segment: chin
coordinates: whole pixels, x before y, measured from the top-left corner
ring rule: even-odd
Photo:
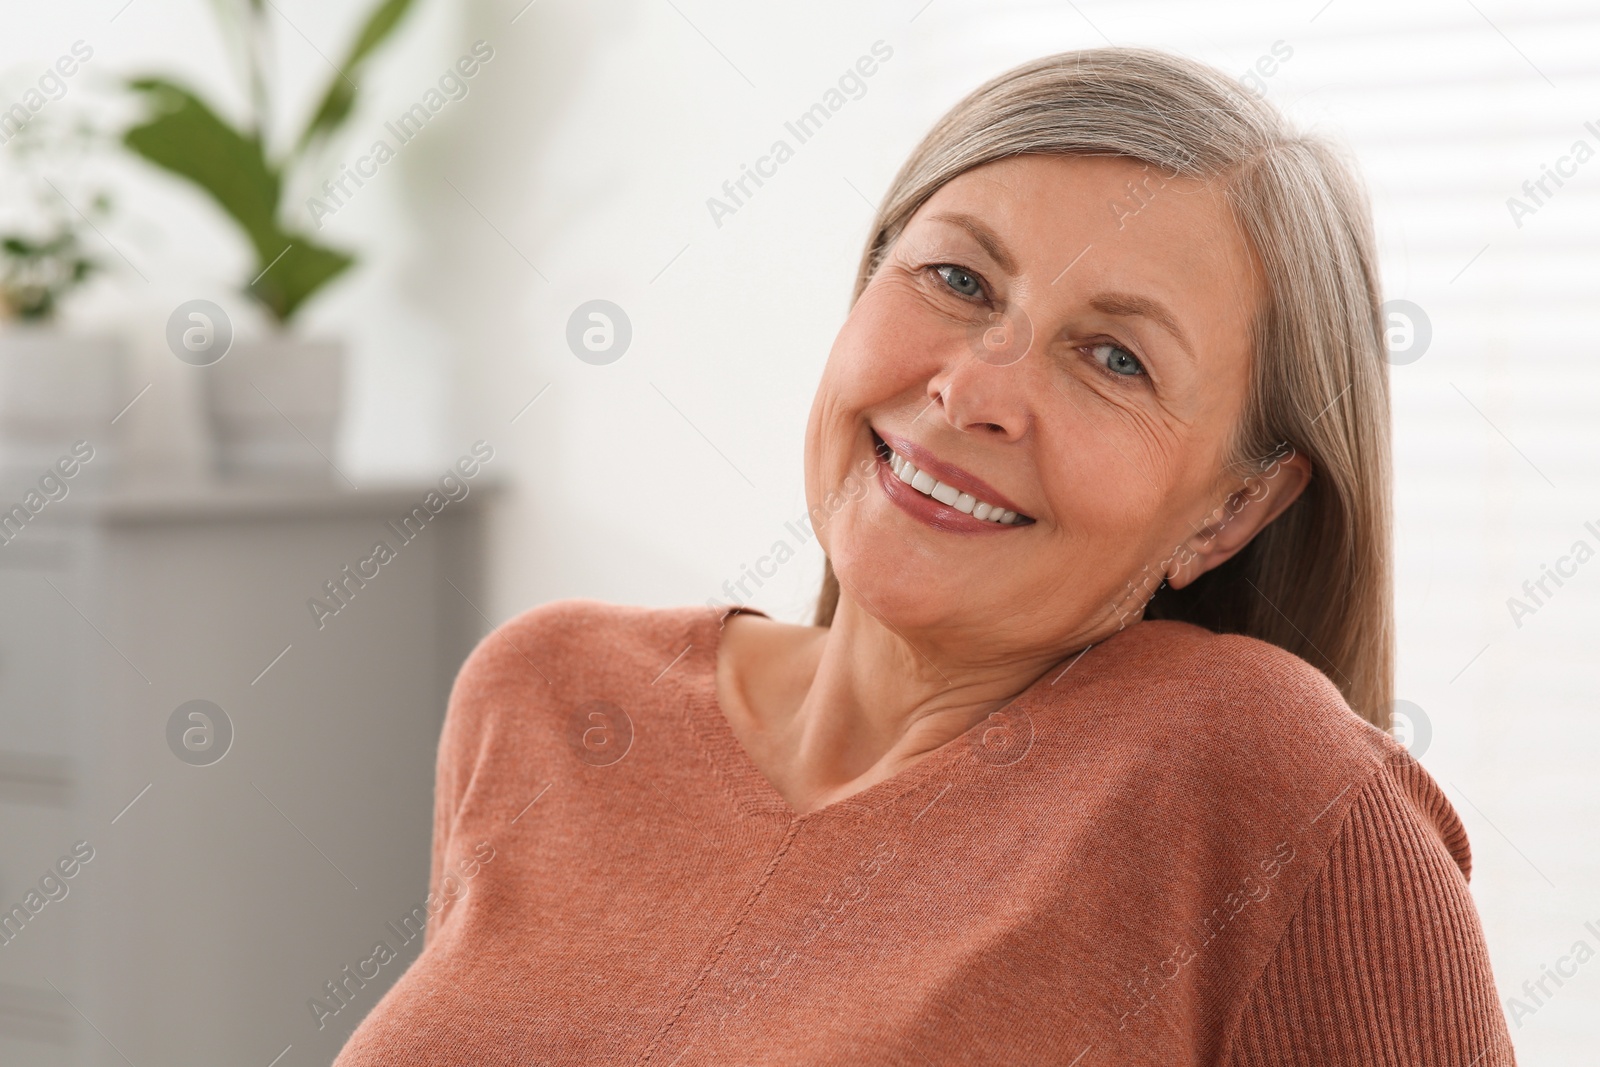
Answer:
[[[970,613],[977,607],[973,595],[974,585],[951,573],[948,564],[919,558],[902,544],[886,544],[856,551],[846,548],[829,556],[845,597],[856,602],[862,610],[894,629],[912,631],[947,624],[959,613]],[[930,580],[930,575],[942,575],[939,580]]]

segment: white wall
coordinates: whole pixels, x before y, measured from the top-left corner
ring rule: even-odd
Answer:
[[[1393,372],[1398,476],[1400,696],[1423,708],[1433,737],[1422,757],[1466,819],[1478,862],[1473,884],[1506,997],[1600,927],[1600,862],[1591,846],[1600,800],[1594,787],[1600,564],[1588,565],[1518,627],[1505,602],[1581,538],[1600,548],[1597,457],[1594,282],[1600,162],[1591,163],[1518,227],[1505,202],[1580,137],[1600,148],[1596,17],[1576,1],[1391,4],[1362,0],[1285,4],[830,2],[784,7],[678,0],[571,1],[472,3],[430,6],[366,78],[369,93],[340,157],[348,160],[480,37],[496,50],[484,73],[323,232],[364,251],[368,266],[312,310],[307,327],[349,339],[357,365],[341,460],[358,480],[439,469],[479,436],[495,443],[508,492],[495,524],[496,592],[484,611],[497,621],[535,603],[572,595],[654,604],[704,601],[788,533],[785,523],[803,514],[799,442],[812,387],[843,312],[872,205],[925,128],[964,92],[1006,67],[1046,52],[1111,42],[1171,47],[1240,73],[1281,40],[1294,54],[1266,83],[1271,99],[1352,146],[1372,184],[1389,292],[1424,306],[1434,327],[1430,351]],[[228,230],[175,186],[121,168],[126,214],[107,232],[149,278],[107,281],[79,309],[82,319],[136,331],[158,383],[134,423],[151,450],[179,456],[186,384],[159,351],[159,323],[182,298],[227,293],[244,257]],[[223,93],[231,83],[202,4],[147,0],[104,2],[0,11],[0,66],[27,72],[81,37],[94,42],[96,74],[170,66]],[[895,50],[867,87],[743,207],[717,226],[705,204],[880,38]],[[1587,1063],[1600,996],[1600,964],[1590,964],[1512,1031],[1525,1063]],[[351,6],[279,0],[285,74],[322,80],[327,68],[311,47],[336,56],[356,16]],[[622,305],[634,324],[631,350],[609,367],[580,363],[563,341],[568,313],[596,296]],[[755,603],[789,619],[806,615],[821,559],[808,550],[760,589]]]

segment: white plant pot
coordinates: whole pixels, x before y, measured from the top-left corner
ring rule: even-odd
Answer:
[[[218,473],[227,477],[289,477],[335,476],[332,464],[343,398],[344,348],[339,341],[276,336],[235,341],[230,351],[218,362],[204,368],[204,399]]]
[[[0,334],[0,466],[17,471],[48,468],[77,441],[86,440],[95,448],[97,477],[110,469],[115,451],[113,440],[118,432],[112,421],[133,396],[126,386],[124,345],[117,338],[101,336],[74,336],[51,327],[17,327]]]

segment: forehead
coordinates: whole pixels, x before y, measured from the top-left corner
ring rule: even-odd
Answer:
[[[1007,158],[962,173],[939,188],[916,212],[911,223],[924,235],[947,235],[950,241],[980,243],[951,218],[972,219],[993,233],[1015,266],[1020,282],[1069,294],[1093,287],[1140,293],[1160,302],[1185,319],[1198,316],[1227,331],[1249,322],[1263,296],[1257,260],[1230,207],[1222,182],[1173,176],[1158,166],[1119,156],[1027,155]]]

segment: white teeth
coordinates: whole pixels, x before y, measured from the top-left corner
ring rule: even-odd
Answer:
[[[946,505],[966,514],[970,514],[976,519],[1007,525],[1015,524],[1018,518],[1017,512],[979,501],[973,496],[935,479],[925,471],[919,471],[909,460],[890,449],[888,462],[891,470],[900,481]]]

